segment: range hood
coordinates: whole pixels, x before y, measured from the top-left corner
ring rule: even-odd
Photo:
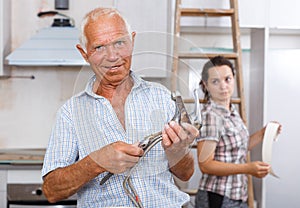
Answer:
[[[79,31],[74,27],[48,27],[40,30],[37,34],[32,37],[26,42],[6,57],[6,64],[10,65],[19,66],[78,66],[87,65],[87,64],[79,52],[76,48],[76,46],[79,42]]]

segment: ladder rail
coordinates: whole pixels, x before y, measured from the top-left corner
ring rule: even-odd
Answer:
[[[240,40],[240,30],[239,26],[238,9],[238,1],[236,0],[230,0],[230,4],[231,8],[233,8],[235,12],[234,13],[231,17],[232,33],[233,51],[237,54],[237,58],[234,60],[237,73],[237,85],[238,89],[237,90],[241,99],[240,113],[241,117],[246,125],[247,125],[246,114],[245,102],[244,93],[244,88],[242,68],[242,52]]]
[[[240,100],[241,98],[240,109],[240,114],[246,126],[247,125],[246,112],[244,93],[243,73],[242,72],[242,52],[240,40],[240,30],[239,26],[238,9],[238,0],[230,0],[230,7],[234,9],[234,13],[231,17],[232,33],[232,39],[234,51],[238,54],[237,59],[235,59],[235,64],[237,72],[237,80],[238,80],[237,84]],[[254,193],[252,176],[248,173],[248,204],[249,208],[253,208],[254,206]],[[248,152],[247,157],[247,161],[249,162],[251,161],[250,152]]]
[[[177,77],[179,61],[178,52],[178,39],[180,36],[180,21],[181,17],[180,12],[181,0],[176,0],[175,9],[175,15],[174,34],[174,38],[173,36],[174,41],[173,48],[173,59],[172,68],[171,85],[171,89],[176,89],[177,87]]]

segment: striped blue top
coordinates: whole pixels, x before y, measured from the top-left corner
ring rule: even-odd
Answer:
[[[85,157],[90,153],[106,145],[116,141],[123,141],[131,144],[141,140],[146,136],[162,130],[164,124],[171,120],[175,111],[175,103],[171,99],[171,94],[165,87],[157,83],[148,82],[143,80],[131,72],[131,75],[134,81],[134,86],[127,98],[125,105],[125,118],[126,132],[118,119],[109,101],[105,98],[96,94],[92,91],[92,87],[95,80],[95,76],[90,79],[85,90],[67,101],[58,111],[56,121],[51,134],[44,161],[42,172],[43,176],[56,168],[68,166]],[[189,201],[189,196],[179,190],[174,183],[174,180],[168,168],[168,163],[161,144],[158,144],[151,149],[140,163],[132,175],[132,183],[145,207],[167,207],[178,208]],[[78,192],[78,207],[133,207],[133,204],[123,189],[122,183],[126,173],[113,175],[105,184],[100,186],[100,180],[107,174],[106,172],[101,174],[82,187]]]

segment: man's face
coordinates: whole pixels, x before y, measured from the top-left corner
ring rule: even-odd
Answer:
[[[109,17],[105,17],[101,16],[96,20],[86,25],[85,31],[87,39],[86,52],[83,56],[90,64],[97,78],[100,82],[112,84],[117,84],[121,82],[126,77],[129,75],[131,64],[131,60],[133,48],[133,42],[135,33],[129,34],[125,25],[125,24],[121,18],[117,16]]]

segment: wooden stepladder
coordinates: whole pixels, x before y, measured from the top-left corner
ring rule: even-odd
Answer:
[[[189,8],[184,8],[181,4],[181,0],[176,0],[175,11],[174,37],[173,50],[173,62],[171,80],[171,90],[174,91],[178,89],[178,83],[179,61],[182,59],[209,59],[218,55],[221,55],[233,61],[236,71],[236,84],[237,88],[236,97],[232,98],[231,102],[238,106],[239,112],[241,117],[247,126],[246,113],[243,83],[242,64],[242,51],[240,41],[240,32],[238,12],[238,0],[230,0],[230,8],[226,9],[211,9]],[[179,44],[178,40],[181,35],[181,17],[207,17],[205,18],[214,17],[226,17],[230,18],[231,22],[231,32],[232,38],[233,48],[232,52],[220,53],[203,53],[197,52],[179,53]],[[254,208],[254,198],[253,189],[252,178],[249,174],[248,179],[248,204],[249,208]],[[193,99],[186,99],[184,100],[187,104],[193,102]],[[194,192],[196,191],[186,190],[186,192],[192,195],[196,193]],[[248,155],[248,160],[250,160],[250,152]],[[201,103],[204,101],[200,100],[198,101]]]

